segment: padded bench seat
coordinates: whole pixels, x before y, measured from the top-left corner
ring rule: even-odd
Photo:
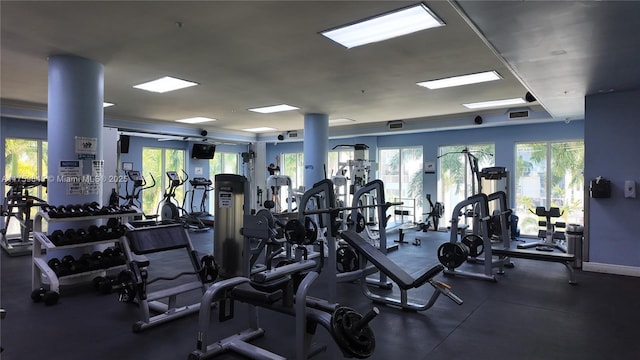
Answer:
[[[342,238],[358,252],[364,255],[373,265],[390,278],[402,289],[405,290],[419,287],[439,273],[444,270],[444,266],[438,264],[419,273],[415,278],[404,270],[398,265],[356,233],[352,231],[346,231],[342,233]]]
[[[183,248],[190,248],[191,246],[187,232],[181,224],[174,224],[176,225],[138,228],[127,232],[127,237],[129,242],[129,246],[134,254],[141,255],[171,250]]]
[[[520,258],[524,259],[542,261],[562,263],[566,268],[569,274],[569,284],[577,284],[572,266],[576,259],[574,254],[570,254],[557,252],[544,252],[533,250],[515,248],[491,247],[492,255],[515,258]]]
[[[506,256],[515,258],[519,258],[542,261],[559,262],[563,263],[566,262],[571,262],[575,261],[575,255],[571,254],[555,252],[542,252],[540,251],[512,248],[492,247],[492,254],[499,256]]]

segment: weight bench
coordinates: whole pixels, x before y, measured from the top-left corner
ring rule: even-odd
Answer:
[[[349,309],[338,304],[307,296],[310,287],[319,275],[315,269],[318,265],[312,260],[305,260],[254,274],[252,278],[238,277],[222,280],[213,284],[203,295],[199,318],[197,348],[189,354],[189,360],[200,360],[215,357],[226,352],[234,352],[250,359],[281,360],[286,358],[250,343],[250,341],[264,335],[265,330],[259,326],[258,315],[258,308],[263,308],[295,317],[295,359],[307,359],[325,350],[327,345],[313,344],[312,339],[318,325],[324,327],[336,342],[346,358],[365,358],[370,356],[375,348],[375,338],[366,324],[377,315],[377,308],[363,318],[363,332],[354,328],[356,320],[360,320],[360,315],[350,318],[348,327],[354,329],[348,336],[337,334],[337,327],[340,323],[334,316],[344,310]],[[209,334],[212,329],[211,322],[212,313],[209,304],[220,303],[218,319],[221,322],[234,318],[234,302],[247,303],[249,311],[249,327],[226,338],[209,343]],[[293,277],[305,273],[297,288],[293,285]],[[286,344],[290,349],[293,344]]]
[[[493,255],[499,256],[501,258],[505,258],[509,257],[526,259],[539,261],[556,262],[564,264],[569,274],[569,284],[577,284],[575,277],[574,271],[571,264],[575,262],[575,255],[571,254],[555,252],[550,253],[516,248],[492,247],[491,250]],[[501,274],[503,271],[503,264],[501,261],[500,270]]]
[[[171,224],[173,225],[137,228],[126,232],[126,238],[123,242],[123,247],[135,284],[135,298],[138,300],[142,318],[133,325],[133,332],[140,332],[147,328],[173,320],[198,311],[200,307],[200,302],[179,307],[175,304],[177,295],[197,290],[204,294],[207,289],[206,280],[200,271],[200,265],[197,258],[197,253],[194,249],[186,229],[180,224]],[[151,264],[144,255],[180,249],[185,249],[193,267],[191,271],[179,273],[175,277],[169,278],[161,277],[147,281],[147,268]],[[147,285],[158,280],[173,280],[183,275],[196,275],[199,279],[178,285],[147,293],[146,289]],[[168,298],[167,304],[157,300]],[[159,313],[151,317],[151,311]]]
[[[360,268],[365,269],[367,260],[373,264],[377,269],[398,285],[400,289],[400,299],[373,293],[369,290],[366,280],[366,274],[363,273],[360,283],[366,296],[373,301],[400,307],[407,310],[422,311],[432,307],[440,294],[444,294],[459,305],[462,305],[463,301],[451,291],[449,286],[438,281],[434,281],[433,277],[440,273],[445,268],[439,264],[425,270],[413,276],[405,271],[398,265],[364,239],[357,233],[353,231],[343,231],[340,236],[361,255],[360,259],[361,263]],[[422,302],[420,303],[408,300],[408,290],[419,288],[419,287],[428,282],[435,290],[427,303]]]

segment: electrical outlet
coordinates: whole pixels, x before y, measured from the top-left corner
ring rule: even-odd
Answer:
[[[636,198],[636,186],[635,181],[631,180],[626,180],[624,186],[624,194],[625,198]]]

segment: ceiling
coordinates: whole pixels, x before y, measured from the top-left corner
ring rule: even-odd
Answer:
[[[640,26],[635,18],[640,12],[640,2],[582,1],[424,1],[447,24],[445,26],[349,50],[317,34],[321,31],[411,4],[407,1],[21,1],[0,1],[1,28],[0,87],[1,108],[26,108],[47,110],[47,56],[72,53],[104,64],[105,101],[117,104],[105,109],[105,119],[177,125],[176,119],[198,116],[217,118],[216,122],[192,126],[221,134],[249,134],[242,129],[269,126],[280,132],[303,129],[304,113],[326,112],[330,119],[349,118],[355,133],[364,133],[372,124],[402,119],[427,124],[434,120],[504,114],[508,109],[468,110],[461,103],[521,97],[529,90],[538,100],[526,105],[534,111],[548,112],[550,120],[584,118],[584,95],[627,90],[640,87],[639,42],[634,40]],[[495,69],[503,80],[432,91],[418,86],[416,82]],[[198,82],[199,86],[162,94],[144,92],[131,86],[167,75]],[[246,111],[250,108],[282,103],[298,106],[300,110],[266,115]]]

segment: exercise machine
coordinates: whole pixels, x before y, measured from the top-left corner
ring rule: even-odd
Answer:
[[[94,279],[94,284],[98,287],[118,293],[120,302],[137,302],[140,313],[140,319],[133,324],[133,331],[138,332],[180,318],[198,311],[200,307],[200,302],[183,305],[179,305],[178,296],[188,297],[188,293],[198,291],[203,295],[208,288],[209,284],[217,280],[218,268],[212,255],[204,255],[200,259],[192,244],[187,231],[178,224],[145,227],[129,230],[123,243],[123,250],[127,260],[128,269],[121,272],[115,280],[107,280],[103,278]],[[182,272],[168,276],[158,276],[152,279],[148,275],[153,269],[153,265],[148,259],[149,255],[169,251],[177,256],[179,252],[185,253],[193,267]],[[189,277],[189,280],[178,285],[165,286],[164,289],[155,284],[153,292],[148,290],[149,285],[163,281],[168,283],[181,277]]]
[[[288,212],[293,212],[293,204],[296,200],[292,186],[292,181],[290,177],[285,175],[274,174],[269,176],[266,181],[267,186],[268,200],[264,204],[265,208],[270,209],[275,213]],[[286,204],[286,210],[282,204],[282,189],[283,187],[287,189]]]
[[[265,208],[254,214],[246,214],[249,200],[246,196],[249,184],[245,177],[233,174],[220,174],[215,177],[216,212],[218,224],[214,229],[214,256],[219,260],[219,274],[222,280],[213,284],[203,296],[201,301],[196,349],[189,355],[189,359],[205,359],[230,351],[249,358],[262,359],[284,359],[284,357],[254,345],[250,341],[265,334],[265,330],[259,326],[258,309],[266,309],[295,317],[295,359],[305,359],[326,349],[326,346],[313,346],[311,341],[318,324],[325,327],[346,357],[366,358],[372,354],[375,347],[373,332],[367,325],[377,314],[377,309],[364,316],[333,301],[314,298],[307,295],[311,286],[318,277],[323,267],[323,244],[318,244],[321,254],[314,259],[309,258],[308,246],[314,246],[318,238],[320,225],[316,224],[312,217],[299,214],[304,220],[292,217],[284,224]],[[271,267],[273,256],[266,256],[266,267],[258,268],[251,259],[257,247],[253,247],[253,240],[259,239],[272,241],[283,237],[296,246],[296,257],[279,266]],[[237,303],[246,305],[249,316],[249,327],[229,337],[209,343],[212,308],[218,308],[220,322],[233,319]],[[328,180],[319,187],[331,197],[333,185]],[[305,193],[303,203],[308,203],[312,197],[317,200],[319,192]]]
[[[413,275],[407,273],[378,249],[374,247],[358,234],[354,231],[345,231],[340,236],[361,255],[360,260],[361,262],[360,267],[364,269],[367,261],[371,262],[377,269],[396,284],[400,290],[400,298],[387,295],[382,295],[371,292],[367,284],[365,273],[363,271],[360,283],[365,294],[372,301],[400,307],[405,310],[422,311],[431,308],[441,294],[446,296],[459,305],[463,305],[463,300],[452,292],[449,285],[432,279],[444,269],[443,265],[438,264],[432,267],[427,267],[417,274]],[[410,300],[408,296],[408,290],[417,289],[428,282],[435,290],[427,302],[415,300]]]
[[[480,193],[458,203],[453,209],[451,223],[450,240],[438,247],[437,254],[439,260],[446,268],[443,272],[448,275],[457,275],[470,278],[487,280],[493,282],[497,281],[492,269],[496,267],[500,268],[499,274],[504,273],[503,265],[510,260],[506,258],[495,260],[492,253],[492,243],[489,231],[489,222],[493,220],[489,213],[488,203],[490,198],[486,194]],[[510,212],[506,207],[506,194],[494,195],[490,197],[501,197],[505,206],[504,211],[495,215],[503,219],[500,223],[504,228],[501,234],[507,234],[506,225],[506,219]],[[461,216],[473,216],[473,233],[468,234],[463,230],[459,229]],[[467,261],[484,264],[482,273],[456,269]]]
[[[130,170],[126,172],[127,176],[127,180],[125,184],[125,195],[123,196],[117,194],[115,189],[112,190],[112,194],[110,200],[110,205],[115,206],[119,204],[119,200],[124,200],[123,206],[137,209],[137,211],[142,212],[142,215],[137,217],[134,221],[129,222],[129,225],[134,227],[155,225],[159,215],[155,214],[149,215],[143,213],[140,198],[142,191],[155,187],[156,183],[155,179],[151,173],[149,173],[152,183],[148,184],[146,180],[138,170]],[[131,192],[129,192],[130,184],[131,182]]]
[[[387,242],[387,225],[391,215],[387,215],[387,211],[390,207],[395,206],[402,205],[401,202],[388,203],[385,199],[384,183],[378,179],[370,182],[362,186],[354,193],[351,207],[355,210],[351,210],[348,223],[355,231],[359,233],[364,232],[368,240],[376,247],[385,253],[398,249],[398,244]]]
[[[350,188],[348,193],[353,194],[361,187],[369,182],[371,169],[375,167],[375,162],[369,160],[369,148],[366,144],[344,145],[340,145],[334,146],[332,150],[346,147],[354,149],[354,160],[349,160],[345,163],[338,164],[343,168],[348,167],[349,171]],[[347,172],[338,170],[344,175]]]
[[[192,215],[182,207],[176,198],[176,190],[180,187],[184,185],[189,178],[187,173],[182,170],[184,178],[180,177],[175,171],[167,171],[168,185],[163,195],[163,198],[158,205],[160,218],[162,222],[178,222],[183,224],[183,226],[191,231],[208,231],[210,228],[205,225],[200,219]]]
[[[46,187],[48,182],[23,178],[12,178],[5,182],[5,186],[9,186],[9,190],[5,196],[1,211],[4,222],[4,226],[0,231],[2,237],[0,244],[5,251],[11,256],[15,256],[28,255],[32,253],[33,238],[32,233],[33,227],[32,210],[47,205],[47,202],[31,194],[29,190],[39,187]],[[19,227],[19,235],[16,236],[9,233],[13,218]]]
[[[558,230],[566,228],[566,223],[552,220],[562,217],[563,213],[558,207],[551,207],[548,209],[540,206],[535,208],[535,212],[529,209],[529,211],[542,219],[537,222],[540,227],[538,234],[538,238],[540,241],[522,244],[518,244],[518,248],[522,249],[535,248],[539,251],[545,251],[549,252],[557,250],[567,253],[567,246],[563,243],[566,239],[565,232]]]
[[[327,225],[326,236],[328,251],[326,262],[322,274],[329,285],[327,289],[329,300],[335,297],[337,283],[359,280],[365,296],[378,303],[382,303],[413,311],[422,311],[432,307],[439,295],[444,293],[457,303],[461,303],[460,299],[451,292],[448,285],[434,281],[433,277],[439,274],[444,268],[440,265],[427,268],[415,278],[405,272],[387,257],[386,232],[381,230],[378,244],[372,244],[370,239],[365,238],[365,225],[356,221],[349,223],[349,229],[345,231],[340,231],[337,220],[342,212],[348,212],[352,219],[363,219],[357,215],[361,210],[372,209],[376,212],[378,218],[386,219],[385,215],[388,209],[398,204],[384,202],[384,189],[382,180],[374,180],[360,188],[360,192],[375,192],[376,198],[383,203],[360,205],[357,201],[358,192],[354,198],[353,206],[347,207],[333,207],[325,205],[336,199],[331,199],[333,186],[330,180],[324,180],[314,185],[305,195],[325,198],[324,193],[328,195],[328,201],[321,206],[310,209],[304,206],[303,214],[308,215],[321,215]],[[408,290],[420,288],[425,283],[431,284],[436,290],[428,301],[410,300],[408,296]],[[382,295],[371,291],[370,287],[376,287],[386,292],[392,289],[394,283],[400,288],[400,297],[387,294]],[[340,254],[348,248],[352,250],[354,255],[348,258]],[[341,264],[344,271],[337,271]],[[346,263],[356,262],[356,266]],[[372,277],[375,273],[379,273],[377,277]],[[384,227],[384,219],[380,225]]]
[[[368,324],[380,311],[375,307],[364,316],[349,307],[307,295],[319,275],[317,263],[311,259],[297,262],[255,274],[251,278],[235,277],[218,282],[212,285],[203,296],[200,310],[196,349],[189,354],[189,359],[194,360],[210,358],[226,352],[234,352],[250,359],[286,359],[283,356],[249,342],[264,335],[266,331],[260,326],[258,313],[259,309],[266,309],[295,318],[294,356],[288,357],[300,360],[307,359],[326,350],[327,346],[312,343],[318,324],[325,328],[345,357],[368,358],[375,352],[375,336]],[[211,318],[212,308],[218,308],[218,321],[226,321],[233,318],[237,304],[245,304],[249,313],[248,328],[223,339],[215,341],[210,341]]]
[[[576,255],[560,252],[550,252],[522,249],[512,246],[508,219],[512,212],[508,207],[505,193],[500,191],[490,195],[480,194],[473,196],[457,205],[454,211],[452,222],[450,241],[438,247],[438,258],[447,269],[443,273],[450,275],[459,275],[472,278],[497,281],[492,269],[498,267],[497,274],[504,274],[504,268],[511,268],[515,266],[510,258],[518,258],[541,261],[562,263],[568,271],[570,285],[576,283],[575,275],[572,267],[575,263]],[[456,214],[460,214],[465,206],[471,206],[475,209],[474,221],[477,221],[472,234],[463,235],[462,239],[458,241],[457,225],[458,219]],[[481,263],[485,266],[483,273],[479,273],[455,269],[466,262]],[[494,214],[489,216],[489,202],[493,202],[495,207]]]
[[[213,226],[214,222],[213,216],[206,211],[206,204],[209,197],[209,193],[214,190],[212,186],[213,182],[209,179],[202,177],[196,177],[188,181],[192,188],[186,192],[183,202],[183,208],[186,209],[185,203],[187,198],[190,198],[189,215],[198,218],[204,225]],[[201,194],[198,208],[196,209],[194,205],[194,200],[198,192]]]
[[[429,204],[430,208],[429,212],[422,214],[427,215],[421,228],[422,232],[427,232],[431,226],[434,231],[438,231],[440,218],[444,215],[444,206],[442,202],[437,202],[434,204],[431,198],[431,194],[426,194],[426,198]]]

